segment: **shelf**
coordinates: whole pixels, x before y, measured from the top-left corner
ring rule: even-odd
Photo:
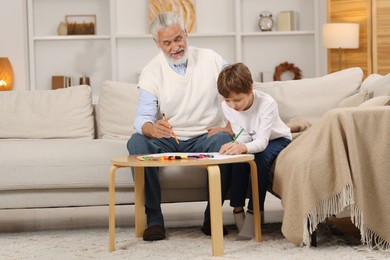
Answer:
[[[143,68],[152,58],[160,52],[148,30],[148,1],[110,0],[85,0],[81,1],[57,0],[27,0],[28,16],[30,89],[51,89],[51,75],[67,75],[77,79],[81,75],[80,64],[84,61],[91,70],[88,74],[91,79],[94,101],[99,94],[101,85],[104,80],[109,80],[136,83]],[[272,72],[279,63],[286,60],[295,64],[302,70],[305,77],[319,76],[320,29],[319,22],[326,10],[320,0],[276,0],[272,1],[262,0],[196,0],[196,30],[188,34],[189,45],[202,48],[209,48],[220,54],[228,63],[243,62],[248,66],[255,81],[259,79],[259,72],[266,74]],[[283,10],[293,10],[299,13],[299,31],[282,31],[260,32],[258,26],[259,12],[269,9],[275,16]],[[68,14],[95,14],[97,19],[96,24],[96,35],[71,35],[61,36],[57,35],[57,25]],[[95,57],[97,61],[86,59],[78,59],[81,57]]]
[[[265,36],[263,37],[272,36],[290,36],[309,35],[313,35],[316,33],[313,31],[272,31],[270,32],[253,32],[243,33],[240,35],[245,36]]]
[[[76,40],[109,40],[111,36],[107,35],[69,35],[67,36],[38,36],[34,37],[34,41],[57,41]]]
[[[188,34],[188,37],[191,38],[197,38],[208,37],[212,38],[217,37],[233,37],[237,34],[234,32],[231,32],[227,33],[192,33]],[[126,35],[120,35],[114,36],[118,39],[151,39],[153,35],[149,34],[136,34],[130,35],[132,34],[128,34]]]

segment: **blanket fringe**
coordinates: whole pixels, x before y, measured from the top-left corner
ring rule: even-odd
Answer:
[[[304,227],[303,234],[303,244],[310,247],[311,238],[310,234],[312,234],[316,229],[319,223],[323,222],[327,218],[332,215],[334,215],[340,212],[349,205],[354,204],[353,191],[351,184],[347,184],[342,190],[341,192],[328,199],[322,201],[311,211],[307,215],[303,220],[304,221],[303,226]]]
[[[347,184],[341,192],[326,200],[320,202],[313,210],[309,212],[304,220],[303,227],[304,227],[303,234],[303,245],[310,246],[311,242],[311,234],[316,230],[318,225],[330,216],[337,214],[344,210],[348,206],[350,207],[350,211],[352,223],[360,230],[361,238],[361,242],[368,245],[370,249],[389,250],[390,248],[390,242],[385,240],[363,224],[363,211],[354,204],[353,190],[351,184]]]
[[[351,205],[351,220],[360,231],[361,237],[361,241],[363,244],[367,244],[369,248],[374,249],[385,250],[389,250],[390,248],[390,242],[389,242],[385,240],[369,228],[364,225],[363,220],[363,213],[360,208],[359,208],[355,205]]]

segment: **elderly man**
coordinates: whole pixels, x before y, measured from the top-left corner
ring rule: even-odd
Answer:
[[[233,133],[226,125],[220,107],[216,82],[218,75],[226,63],[221,56],[209,49],[189,47],[187,43],[187,34],[182,17],[176,13],[160,13],[151,24],[150,29],[154,40],[161,52],[155,57],[143,68],[138,85],[140,93],[134,125],[137,133],[133,135],[128,142],[128,150],[130,155],[172,152],[218,152],[222,144],[231,141]],[[158,172],[158,168],[147,167],[145,171],[145,204],[147,220],[147,227],[143,235],[144,240],[149,241],[165,239],[164,219],[161,209],[161,193]],[[222,199],[224,200],[230,181],[230,166],[226,165],[221,167],[222,187]],[[204,212],[204,221],[202,230],[205,234],[210,235],[210,220],[209,205]],[[163,118],[162,114],[166,116],[167,120]]]

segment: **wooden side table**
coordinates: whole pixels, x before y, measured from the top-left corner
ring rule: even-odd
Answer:
[[[250,164],[254,214],[255,239],[258,243],[262,241],[260,223],[261,219],[259,206],[257,168],[252,154],[244,154],[246,155],[225,156],[218,158],[206,158],[194,160],[189,160],[183,159],[179,160],[149,161],[143,161],[137,160],[135,156],[127,156],[114,158],[111,160],[112,166],[110,170],[109,185],[109,252],[115,251],[115,174],[118,168],[129,167],[134,167],[135,224],[135,231],[136,237],[142,237],[145,227],[146,221],[144,201],[145,194],[144,183],[144,167],[151,167],[189,166],[195,166],[206,167],[208,171],[209,189],[210,215],[211,222],[212,256],[223,256],[224,252],[223,237],[223,223],[222,212],[221,189],[221,184],[219,164],[242,163],[246,163]]]

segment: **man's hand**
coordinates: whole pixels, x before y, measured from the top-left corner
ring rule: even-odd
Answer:
[[[239,154],[243,154],[247,153],[247,149],[245,144],[232,143],[230,142],[221,146],[221,148],[219,152],[220,154],[233,155]]]
[[[234,133],[231,128],[230,123],[229,121],[225,127],[216,127],[207,129],[208,131],[208,137],[210,137],[215,134],[219,132],[223,132],[222,131],[226,132],[233,137],[234,137],[235,134]]]
[[[150,122],[145,123],[142,128],[143,134],[148,137],[153,138],[170,138],[172,135],[172,131],[171,127],[167,121],[165,120],[160,119],[154,124]]]

